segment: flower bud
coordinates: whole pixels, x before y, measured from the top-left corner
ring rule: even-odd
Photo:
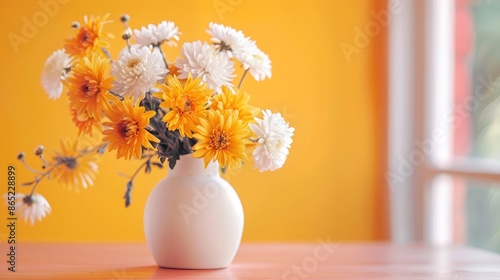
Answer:
[[[123,23],[128,23],[130,19],[129,15],[127,14],[122,14],[120,18],[120,21]]]
[[[20,152],[17,157],[18,160],[20,160],[24,159],[25,155],[25,153],[24,152]]]
[[[125,28],[125,29],[122,35],[122,39],[127,40],[129,40],[131,38],[132,34],[132,29],[131,31],[130,27],[129,27]]]
[[[80,25],[78,21],[73,21],[75,22],[72,22],[71,26],[73,29],[77,29],[80,28]]]
[[[37,147],[34,152],[36,156],[41,156],[43,154],[44,150],[44,146],[41,145]]]

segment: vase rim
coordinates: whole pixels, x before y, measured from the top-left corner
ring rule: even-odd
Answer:
[[[177,161],[175,166],[172,170],[169,166],[168,176],[189,176],[202,175],[219,176],[219,162],[210,162],[206,168],[204,168],[204,158],[195,158],[191,152],[190,154],[180,155],[180,157]]]

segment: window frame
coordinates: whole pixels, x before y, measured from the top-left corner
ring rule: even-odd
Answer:
[[[452,177],[471,178],[488,181],[500,182],[500,161],[480,158],[457,157],[453,155],[453,144],[454,82],[455,46],[454,41],[456,0],[388,0],[388,5],[395,1],[401,4],[403,12],[393,15],[389,29],[388,56],[389,60],[388,125],[388,164],[385,176],[389,190],[391,241],[398,243],[422,241],[435,245],[447,245],[455,242],[454,231],[454,195],[456,191]]]

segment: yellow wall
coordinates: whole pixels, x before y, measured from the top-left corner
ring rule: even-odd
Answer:
[[[367,240],[384,238],[380,228],[385,223],[380,196],[381,183],[378,173],[381,164],[380,139],[381,115],[376,80],[374,63],[377,54],[374,41],[362,48],[348,64],[338,45],[342,42],[353,44],[356,26],[363,28],[371,19],[369,12],[375,8],[373,1],[265,1],[233,0],[187,1],[70,1],[59,5],[56,13],[48,16],[48,22],[36,30],[16,52],[8,38],[9,32],[23,36],[23,18],[31,21],[34,15],[40,16],[43,10],[37,1],[2,1],[0,5],[1,95],[1,160],[2,194],[6,192],[6,174],[8,164],[18,166],[18,182],[30,180],[32,176],[14,159],[20,150],[26,151],[32,163],[36,163],[31,152],[40,143],[48,149],[59,147],[59,138],[77,136],[65,104],[67,99],[52,101],[47,98],[40,87],[40,76],[44,61],[53,51],[62,47],[62,40],[71,34],[70,23],[75,20],[81,20],[85,14],[103,14],[109,12],[115,21],[104,28],[118,35],[111,43],[114,57],[124,45],[120,37],[122,28],[118,18],[122,12],[130,14],[132,28],[165,20],[173,20],[182,31],[181,42],[210,38],[205,32],[210,21],[219,22],[240,29],[257,41],[260,48],[269,54],[273,64],[273,79],[258,83],[248,78],[243,87],[252,97],[253,104],[282,112],[297,130],[289,158],[284,168],[276,172],[262,174],[248,165],[238,174],[231,174],[228,179],[240,196],[246,215],[244,241],[313,241],[317,238],[331,236],[331,240]],[[19,240],[55,241],[144,241],[142,225],[143,208],[149,192],[166,171],[158,171],[138,177],[133,195],[133,204],[127,209],[123,207],[124,180],[117,172],[131,173],[139,163],[114,160],[115,152],[104,156],[100,166],[100,174],[94,186],[77,194],[64,189],[55,182],[45,181],[38,190],[51,202],[53,212],[42,223],[18,225]],[[236,4],[220,15],[213,5]],[[174,48],[167,55],[170,61],[174,59],[178,50]],[[0,237],[5,237],[6,227],[0,227]],[[5,207],[1,206],[1,219],[5,219]]]

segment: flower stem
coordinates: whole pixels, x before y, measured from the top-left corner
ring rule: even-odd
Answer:
[[[24,158],[22,158],[21,161],[28,170],[34,173],[38,174],[42,174],[43,172],[37,170],[28,165],[26,161],[25,162]]]
[[[130,181],[133,181],[138,174],[142,169],[144,167],[149,163],[150,163],[152,157],[159,154],[157,152],[150,154],[143,156],[143,157],[148,159],[142,163],[138,168],[132,175],[130,178]]]
[[[45,159],[43,155],[44,154],[40,154],[39,157],[43,163],[44,165],[44,167],[42,168],[44,168],[50,165]]]
[[[106,56],[107,57],[112,61],[112,58],[109,52],[106,48],[102,47],[101,48],[102,51]]]
[[[39,181],[37,178],[36,181],[30,193],[30,195],[31,197],[34,193],[38,185]]]
[[[154,47],[157,47],[159,51],[162,56],[163,61],[167,70],[169,69],[169,65],[168,64],[164,53],[162,49],[161,50],[161,45],[159,44]]]
[[[240,89],[243,81],[245,78],[249,70],[249,68],[247,68],[244,72],[238,85],[238,89]]]
[[[126,42],[129,54],[131,52],[131,48],[130,39],[127,39]]]
[[[122,96],[115,92],[111,90],[107,91],[116,97],[121,101],[125,100],[124,99],[123,96]]]

